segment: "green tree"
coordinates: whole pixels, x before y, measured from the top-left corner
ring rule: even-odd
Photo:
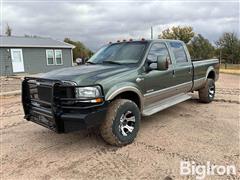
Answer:
[[[210,43],[208,39],[204,38],[201,34],[197,34],[199,35],[194,36],[190,42],[189,42],[187,46],[188,46],[189,52],[191,56],[192,59],[204,59],[213,58],[215,54],[215,49],[211,43]]]
[[[73,58],[75,62],[76,58],[88,58],[92,56],[93,52],[89,49],[82,43],[79,41],[74,41],[69,38],[65,38],[64,41],[65,42],[73,45],[76,47],[73,50]]]
[[[7,24],[5,33],[7,36],[11,36],[12,35],[12,31],[11,27]]]
[[[216,43],[219,49],[219,52],[221,52],[221,57],[226,61],[224,62],[235,64],[239,64],[240,62],[240,40],[235,33],[231,32],[225,32],[219,39]]]
[[[193,32],[193,28],[189,26],[183,26],[185,27],[176,26],[178,27],[173,26],[172,28],[165,29],[165,30],[161,32],[162,33],[158,36],[160,40],[161,39],[174,39],[181,40],[186,43],[187,43],[193,38],[195,33]]]

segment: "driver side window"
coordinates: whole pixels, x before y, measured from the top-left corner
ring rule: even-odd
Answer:
[[[157,56],[162,55],[166,55],[167,58],[170,59],[169,53],[167,48],[165,44],[163,43],[154,43],[151,48],[148,55],[148,59],[152,61],[157,61]]]
[[[166,43],[154,43],[151,47],[151,48],[148,54],[147,59],[154,62],[157,62],[157,56],[164,55],[166,55],[166,57],[169,61],[169,64],[171,64],[170,56],[167,48],[165,44]],[[157,66],[157,64],[156,63],[153,63],[150,65],[152,68],[156,68]]]

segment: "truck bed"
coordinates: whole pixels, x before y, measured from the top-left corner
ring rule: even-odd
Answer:
[[[194,82],[193,89],[193,90],[197,90],[203,86],[204,82],[205,82],[207,77],[205,76],[212,70],[213,70],[217,73],[214,74],[218,75],[219,73],[219,60],[217,59],[204,59],[206,60],[201,60],[193,61],[192,63],[194,71],[193,82]],[[218,76],[216,76],[215,78],[217,81],[218,77]]]

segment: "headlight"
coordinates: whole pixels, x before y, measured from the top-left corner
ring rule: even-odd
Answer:
[[[101,92],[100,87],[96,86],[97,87],[76,87],[75,90],[76,94],[76,98],[97,98],[101,96]]]

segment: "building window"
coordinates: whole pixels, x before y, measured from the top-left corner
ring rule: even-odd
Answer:
[[[62,50],[55,50],[55,59],[56,65],[62,65]]]
[[[48,65],[54,65],[54,51],[52,50],[46,50],[47,64]]]
[[[46,50],[47,65],[61,65],[63,64],[62,55],[62,50],[55,50],[50,49]]]

